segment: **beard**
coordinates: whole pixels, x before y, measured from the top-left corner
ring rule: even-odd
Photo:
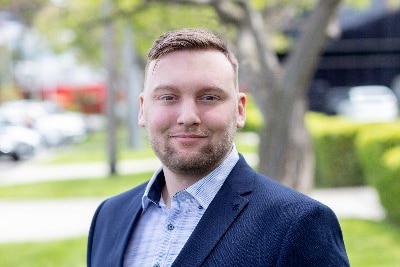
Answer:
[[[231,126],[225,133],[218,137],[218,142],[211,142],[201,148],[197,151],[188,153],[179,150],[168,142],[162,144],[159,139],[154,137],[149,133],[148,134],[150,144],[153,150],[162,163],[169,169],[174,172],[181,175],[200,175],[204,176],[210,172],[220,164],[231,150],[233,145],[234,137],[237,129]],[[206,136],[212,136],[212,132],[206,132]]]

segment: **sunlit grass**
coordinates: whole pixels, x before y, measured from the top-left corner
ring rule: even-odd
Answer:
[[[14,243],[6,244],[0,244],[0,266],[5,267],[82,267],[86,266],[85,258],[86,256],[86,238],[78,238],[69,240],[45,242]]]
[[[50,198],[67,198],[74,197],[72,198],[87,197],[105,197],[117,194],[142,183],[150,179],[153,173],[140,173],[142,174],[128,175],[116,175],[108,177],[88,179],[80,179],[57,181],[40,182],[31,184],[26,184],[3,186],[0,187],[0,199],[27,199]]]
[[[352,267],[400,267],[400,226],[395,226],[388,222],[380,222],[354,219],[352,220],[349,219],[345,220],[341,220],[342,227],[345,243],[350,261]]]

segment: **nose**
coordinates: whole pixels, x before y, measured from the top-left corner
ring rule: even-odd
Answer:
[[[177,123],[185,126],[189,126],[193,125],[200,124],[201,120],[200,121],[199,110],[198,108],[195,100],[183,100],[179,110],[179,114],[177,119]]]

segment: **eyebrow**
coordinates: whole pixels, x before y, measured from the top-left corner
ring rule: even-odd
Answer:
[[[162,91],[179,91],[181,90],[173,86],[167,85],[160,85],[156,87],[151,91],[155,92]],[[207,86],[200,89],[199,90],[199,91],[204,92],[210,91],[215,91],[223,93],[227,93],[225,92],[227,91],[222,88],[217,86]]]
[[[154,92],[163,91],[178,91],[178,89],[172,86],[168,85],[160,85],[156,87],[152,90],[153,94]]]

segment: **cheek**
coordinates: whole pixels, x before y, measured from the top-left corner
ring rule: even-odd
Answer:
[[[174,119],[173,112],[160,109],[154,109],[145,113],[145,126],[150,129],[162,129],[160,130],[168,129],[175,120]]]
[[[215,131],[225,131],[229,129],[234,125],[236,128],[236,120],[233,114],[231,113],[233,112],[226,109],[222,109],[220,110],[211,112],[207,112],[207,111],[203,113],[201,119],[203,124],[207,125],[207,127],[214,130]]]

